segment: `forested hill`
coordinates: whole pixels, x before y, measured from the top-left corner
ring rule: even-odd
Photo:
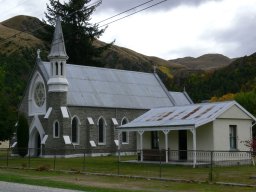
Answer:
[[[196,72],[188,74],[183,77],[178,76],[174,78],[173,86],[178,86],[186,85],[186,88],[193,98],[197,101],[206,100],[210,99],[215,96],[220,97],[226,94],[231,93],[236,94],[242,92],[250,92],[255,91],[256,87],[256,54],[254,54],[247,56],[242,57],[235,60],[229,65],[223,68],[214,71],[204,72]]]

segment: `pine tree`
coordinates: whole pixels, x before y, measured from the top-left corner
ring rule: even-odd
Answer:
[[[96,4],[89,4],[92,0],[70,0],[67,2],[62,3],[58,1],[54,0],[50,0],[49,4],[47,4],[47,13],[45,13],[46,18],[49,24],[54,25],[56,17],[59,16],[62,18],[62,25],[64,36],[67,53],[69,57],[69,63],[79,64],[84,65],[88,65],[101,66],[103,65],[99,62],[99,58],[103,51],[110,47],[112,43],[99,47],[94,47],[94,41],[98,38],[104,33],[105,29],[99,29],[98,25],[89,23],[91,15],[95,10],[101,3],[99,0]]]

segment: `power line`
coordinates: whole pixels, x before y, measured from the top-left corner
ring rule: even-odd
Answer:
[[[151,0],[146,2],[145,2],[137,6],[131,8],[122,12],[110,17],[105,19],[98,22],[95,23],[98,24],[113,18],[125,13],[137,8],[144,5],[149,3],[150,2],[154,1],[155,0]]]
[[[159,2],[147,7],[140,10],[136,11],[135,12],[120,18],[115,20],[103,25],[99,26],[99,28],[103,27],[118,21],[133,15],[148,9],[158,5],[162,3],[167,1],[168,0],[163,0]]]

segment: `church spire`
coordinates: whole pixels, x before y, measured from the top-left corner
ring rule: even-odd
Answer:
[[[50,60],[58,57],[58,58],[67,60],[68,58],[65,47],[64,39],[62,29],[60,18],[61,17],[57,16],[55,29],[53,39],[52,41],[50,53],[49,52],[48,59]]]
[[[57,17],[56,22],[56,24],[50,51],[48,58],[50,61],[51,68],[51,72],[50,77],[47,83],[49,87],[48,91],[51,92],[67,92],[68,90],[68,82],[66,78],[66,61],[68,58],[66,52],[64,39],[61,24],[60,17]]]

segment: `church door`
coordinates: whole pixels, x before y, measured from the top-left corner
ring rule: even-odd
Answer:
[[[32,156],[36,157],[40,156],[41,152],[41,138],[39,133],[37,129],[38,128],[34,128],[34,129],[31,134],[30,137],[31,141],[29,142],[31,142],[29,146],[29,152],[30,156]]]

